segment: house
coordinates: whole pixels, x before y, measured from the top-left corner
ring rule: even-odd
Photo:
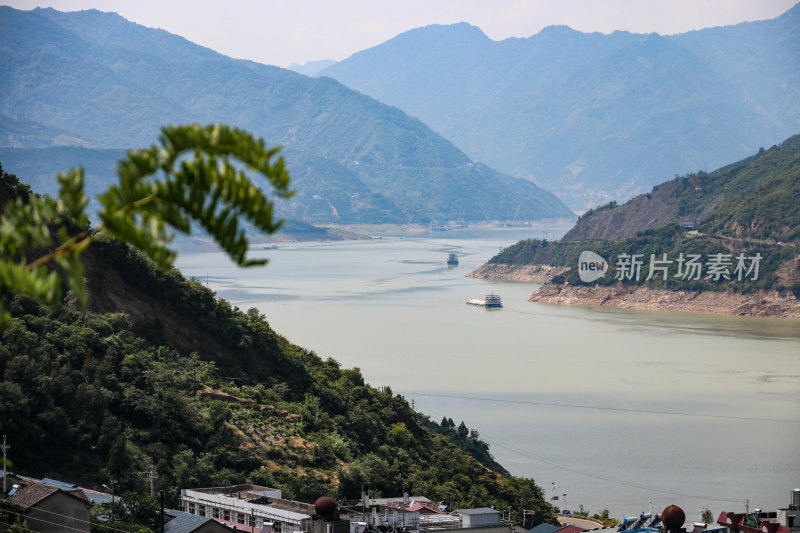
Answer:
[[[790,491],[790,502],[788,506],[771,513],[757,511],[752,513],[744,513],[722,512],[719,516],[717,523],[728,528],[731,533],[800,533],[800,488]]]
[[[495,509],[483,507],[485,508],[465,509],[459,509],[457,512],[462,530],[469,530],[469,533],[511,533],[512,529],[512,523],[505,520],[501,520],[499,511]]]
[[[66,490],[36,481],[23,479],[14,484],[8,494],[7,501],[19,506],[24,512],[24,519],[33,531],[40,533],[58,533],[66,531],[90,532],[90,503],[83,491],[76,489]],[[4,526],[0,524],[0,531],[4,531]]]
[[[543,523],[527,531],[527,533],[554,533],[559,530],[563,526],[557,526],[547,523]]]
[[[175,510],[166,510],[165,513],[168,520],[164,526],[164,533],[230,533],[231,529],[211,518],[199,516]]]
[[[103,504],[112,502],[114,496],[102,492],[77,486],[77,485],[51,478],[44,478],[39,481],[42,483],[60,488],[64,490],[73,490],[78,489],[84,492],[89,500],[91,505]]]
[[[294,531],[308,531],[314,510],[314,505],[282,499],[280,490],[256,485],[243,484],[233,486],[190,489],[182,489],[180,501],[181,510],[189,514],[212,519],[238,528],[242,531],[265,529],[274,533],[290,533]]]

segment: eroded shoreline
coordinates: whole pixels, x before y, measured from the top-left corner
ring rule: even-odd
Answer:
[[[491,264],[487,263],[466,276],[474,278],[544,283],[530,296],[529,301],[554,304],[614,307],[628,309],[677,311],[738,316],[800,318],[800,301],[792,295],[783,295],[775,291],[759,291],[748,294],[721,292],[656,289],[645,286],[627,286],[620,284],[612,286],[555,285],[548,282],[555,276],[564,272],[568,268],[543,265],[531,265],[519,266]]]

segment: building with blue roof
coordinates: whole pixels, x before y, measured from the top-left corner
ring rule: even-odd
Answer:
[[[171,518],[165,524],[164,529],[164,533],[230,533],[231,529],[209,517],[200,516],[176,510],[166,510],[166,515]]]

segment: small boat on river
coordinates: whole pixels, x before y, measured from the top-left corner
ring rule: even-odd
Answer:
[[[485,296],[485,299],[482,300],[478,299],[472,299],[466,302],[469,305],[473,305],[483,307],[489,309],[498,309],[503,308],[502,300],[500,296],[493,293]]]

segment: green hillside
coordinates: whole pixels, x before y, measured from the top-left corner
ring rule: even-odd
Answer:
[[[586,212],[572,229],[563,237],[564,241],[596,238],[613,239],[630,237],[642,230],[661,227],[666,224],[681,220],[695,223],[701,232],[735,238],[746,238],[786,242],[800,242],[800,213],[797,208],[800,203],[800,135],[796,135],[767,150],[761,149],[757,154],[709,173],[700,172],[682,176],[656,186],[650,193],[638,196],[622,205],[611,205]]]
[[[289,167],[302,189],[296,211],[310,222],[344,223],[425,222],[444,216],[467,220],[510,219],[520,204],[519,219],[571,217],[572,213],[554,196],[533,184],[484,167],[479,170],[464,153],[415,118],[329,79],[312,79],[289,70],[226,57],[169,33],[136,25],[117,15],[93,10],[69,13],[46,9],[20,11],[0,6],[0,69],[6,74],[0,78],[0,113],[16,122],[4,128],[3,144],[9,147],[34,148],[83,143],[94,148],[139,148],[156,137],[161,125],[195,122],[233,124],[301,156],[308,164],[289,161]],[[380,181],[391,174],[391,182],[383,189],[368,181]],[[423,203],[414,193],[421,185],[428,192]],[[467,208],[476,203],[487,207],[481,210]],[[362,201],[347,203],[344,199],[357,197]],[[319,198],[330,198],[320,206]]]
[[[60,308],[50,311],[13,294],[4,303],[14,318],[0,336],[0,432],[11,436],[13,469],[27,475],[59,477],[93,488],[116,478],[118,492],[136,488],[143,492],[148,481],[134,474],[153,465],[158,473],[156,488],[164,490],[173,506],[181,488],[250,482],[281,488],[286,497],[312,501],[323,493],[338,498],[357,498],[363,484],[386,495],[409,491],[445,501],[451,508],[494,505],[499,509],[514,508],[514,518],[521,522],[521,509],[536,509],[535,522],[554,520],[535,481],[509,476],[493,459],[476,432],[429,420],[387,387],[375,388],[365,383],[358,369],[342,369],[338,363],[292,344],[270,328],[266,318],[254,309],[241,312],[197,282],[185,279],[177,270],[163,273],[118,241],[96,241],[84,254],[90,298],[90,310],[79,309],[69,296]],[[0,180],[0,205],[27,189],[5,172]]]
[[[635,285],[636,280],[621,278],[616,264],[622,254],[641,254],[640,282],[645,282],[650,272],[650,258],[662,259],[664,253],[671,261],[672,274],[665,281],[659,270],[647,284],[651,286],[698,291],[731,291],[746,293],[758,290],[774,290],[793,294],[800,298],[800,146],[800,135],[795,135],[780,144],[709,174],[701,173],[680,177],[655,187],[650,194],[639,196],[620,206],[609,204],[587,212],[560,241],[525,240],[507,248],[489,260],[489,264],[521,266],[537,264],[566,267],[571,270],[551,280],[555,284],[586,285],[579,278],[576,267],[582,251],[594,251],[608,262],[609,270],[603,278],[590,284],[611,285],[619,282]],[[727,255],[727,273],[733,280],[740,253],[748,259],[760,255],[758,279],[732,281],[703,275],[698,279],[678,277],[676,260],[682,255],[697,254],[702,258],[704,269],[715,254]],[[697,230],[692,231],[679,225],[677,219],[697,224]],[[634,233],[636,226],[643,230]]]
[[[647,230],[632,238],[616,240],[591,239],[587,240],[559,241],[525,240],[507,248],[489,260],[489,264],[521,266],[538,264],[566,267],[571,270],[553,278],[551,283],[560,284],[566,282],[570,285],[614,285],[619,282],[629,285],[645,284],[651,287],[695,291],[731,291],[746,294],[758,290],[775,290],[779,292],[793,293],[800,299],[800,276],[795,271],[800,264],[796,259],[800,254],[800,246],[794,246],[735,240],[716,237],[692,235],[675,223],[660,228]],[[577,270],[579,257],[583,251],[594,251],[608,262],[609,269],[604,277],[590,283],[581,282]],[[620,278],[618,258],[624,254],[640,254],[641,266],[638,279]],[[694,276],[678,277],[677,262],[682,253],[687,260],[690,255],[699,255],[702,272],[697,280]],[[727,278],[707,278],[707,264],[716,253],[726,255],[728,264],[726,270]],[[743,272],[742,280],[737,280],[736,268],[738,264],[737,257],[744,254],[745,271],[751,267],[753,257],[759,254],[758,280]],[[665,253],[670,264],[667,279],[663,280],[663,271],[654,270],[649,281],[651,253],[658,262]]]

